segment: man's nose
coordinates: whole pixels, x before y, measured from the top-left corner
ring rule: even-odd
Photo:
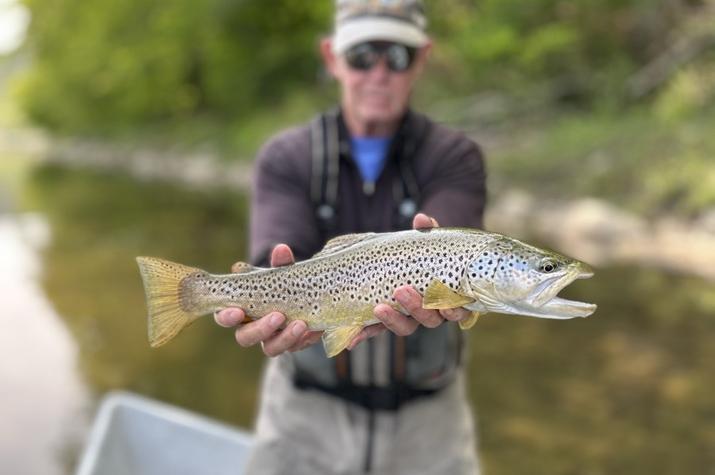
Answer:
[[[387,80],[391,72],[388,66],[386,57],[382,56],[375,65],[371,68],[369,72],[370,76],[373,80],[382,81]]]

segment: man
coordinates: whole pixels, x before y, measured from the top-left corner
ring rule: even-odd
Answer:
[[[484,170],[478,146],[461,134],[443,127],[408,109],[413,85],[422,72],[431,47],[420,0],[338,0],[334,35],[320,42],[323,63],[341,87],[340,109],[322,115],[310,124],[280,133],[266,144],[258,155],[251,218],[251,260],[258,265],[284,265],[312,256],[333,236],[349,233],[431,227],[438,225],[480,227],[485,197]],[[285,316],[277,312],[239,326],[235,337],[241,346],[262,345],[265,354],[271,357],[263,384],[262,399],[257,424],[257,440],[247,474],[330,474],[334,473],[427,474],[477,473],[474,429],[465,394],[461,365],[462,337],[454,323],[468,314],[461,309],[440,311],[422,309],[422,297],[412,286],[396,288],[395,298],[411,315],[405,315],[382,303],[375,307],[375,316],[383,323],[364,329],[344,352],[331,360],[325,357],[318,332],[308,331],[305,322],[295,320],[284,327]],[[222,326],[236,326],[245,319],[241,309],[225,309],[215,317]]]

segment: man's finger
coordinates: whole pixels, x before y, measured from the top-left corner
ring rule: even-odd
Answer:
[[[297,347],[301,341],[303,336],[308,332],[307,326],[305,322],[299,320],[290,323],[285,329],[274,335],[264,340],[263,351],[267,356],[273,357]]]
[[[293,264],[295,260],[292,251],[288,245],[284,244],[277,244],[273,249],[271,255],[271,267],[276,267],[288,265]]]
[[[323,332],[321,331],[308,331],[301,337],[297,344],[292,347],[289,351],[299,351],[312,345],[316,343],[321,339]]]
[[[223,327],[229,328],[234,327],[243,321],[245,317],[245,314],[242,309],[236,308],[227,308],[215,313],[214,318],[217,324]]]
[[[429,328],[434,328],[440,325],[444,320],[436,310],[424,309],[422,306],[423,302],[423,298],[415,289],[410,286],[401,286],[395,290],[394,296],[398,303],[416,320],[423,325]]]
[[[428,229],[440,226],[435,219],[423,213],[419,213],[414,216],[413,221],[413,229]]]
[[[445,319],[451,321],[457,322],[462,320],[470,316],[471,312],[463,308],[454,308],[452,309],[445,309],[439,310],[440,315]]]
[[[378,304],[374,310],[374,315],[390,330],[396,334],[402,336],[412,335],[419,325],[419,322],[409,316],[405,316],[388,305],[384,304]]]
[[[383,333],[389,329],[383,324],[374,324],[366,327],[362,329],[360,333],[355,337],[353,339],[347,347],[348,351],[354,349],[357,345],[366,340],[379,334]]]
[[[238,328],[235,333],[236,340],[242,347],[249,347],[267,339],[276,332],[285,321],[285,316],[278,312],[272,312],[264,317],[252,322],[246,324]]]

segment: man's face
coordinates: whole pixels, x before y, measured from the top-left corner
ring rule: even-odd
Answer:
[[[379,57],[378,61],[370,67],[360,69],[350,64],[347,58],[348,53],[336,55],[331,50],[330,40],[324,40],[321,48],[326,65],[331,73],[341,85],[342,107],[353,119],[368,124],[390,123],[400,119],[408,106],[413,84],[420,75],[430,47],[426,46],[416,51],[410,67],[403,71],[395,71],[389,67],[388,63],[399,64],[393,60],[402,58],[389,53],[399,52],[399,48],[388,52],[391,43],[382,42],[370,44],[378,45],[377,54],[371,58]]]

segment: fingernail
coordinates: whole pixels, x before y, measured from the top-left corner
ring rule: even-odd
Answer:
[[[291,329],[291,331],[292,335],[297,337],[302,335],[303,334],[305,329],[304,324],[303,324],[299,321],[294,323]]]
[[[269,323],[274,326],[278,325],[282,322],[283,316],[277,313],[273,313],[269,318]]]
[[[396,292],[395,297],[401,304],[408,300],[410,296],[408,289],[402,288]]]
[[[233,322],[234,321],[238,321],[240,318],[239,312],[236,310],[230,310],[228,313],[228,319]]]
[[[216,323],[223,327],[227,327],[229,326],[225,320],[227,319],[219,312],[215,312],[214,315],[214,319]]]

